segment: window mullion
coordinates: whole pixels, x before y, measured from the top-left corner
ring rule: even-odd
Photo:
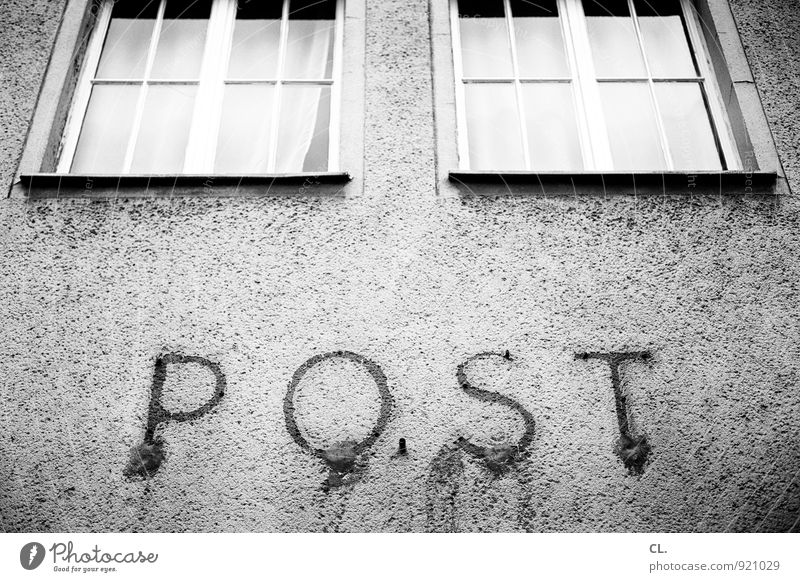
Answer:
[[[206,173],[213,172],[217,135],[224,92],[223,80],[229,56],[237,5],[236,0],[214,0],[210,15],[202,65],[184,165],[184,172],[189,173]]]
[[[455,77],[455,90],[457,121],[457,138],[460,170],[470,170],[469,148],[467,127],[466,102],[462,51],[458,5],[457,0],[450,0],[450,11]]]
[[[575,74],[583,108],[579,116],[583,116],[586,126],[592,154],[592,159],[587,161],[587,170],[606,171],[613,169],[613,163],[603,108],[601,102],[599,88],[595,72],[585,16],[580,0],[562,0],[566,11],[567,21],[574,52],[576,68]]]
[[[530,170],[531,166],[529,142],[527,128],[527,121],[524,104],[523,94],[520,79],[519,66],[516,41],[516,37],[511,9],[510,0],[504,0],[504,8],[511,51],[512,67],[519,119],[521,128],[521,134],[523,150],[523,155],[525,162],[525,169]]]
[[[142,121],[148,90],[148,82],[152,71],[159,39],[163,24],[166,5],[166,0],[160,0],[156,21],[154,25],[149,47],[142,85],[137,103],[130,137],[127,146],[125,160],[123,166],[123,173],[126,174],[130,173],[133,161],[134,153]]]
[[[570,77],[569,82],[572,90],[574,110],[577,118],[577,125],[580,137],[581,147],[584,163],[584,168],[591,168],[595,167],[589,124],[587,118],[585,101],[586,97],[582,88],[579,76],[579,67],[573,37],[573,33],[570,22],[569,10],[567,6],[569,0],[558,0],[558,10],[564,42],[570,69]]]
[[[668,170],[672,171],[674,168],[674,164],[670,150],[662,117],[655,89],[655,85],[643,40],[643,37],[634,3],[634,0],[628,0],[629,9],[640,50],[644,63],[651,100],[652,105],[654,109],[661,146]]]
[[[690,0],[681,0],[683,12],[693,51],[705,91],[711,111],[711,117],[712,125],[719,140],[727,169],[731,170],[741,169],[743,165],[727,115],[725,105],[716,82],[713,67],[709,61],[708,50],[702,32],[699,27],[695,7]]]
[[[276,171],[277,159],[278,135],[280,127],[279,118],[281,106],[282,80],[284,73],[288,41],[289,14],[290,0],[283,0],[281,23],[281,29],[279,45],[279,58],[272,113],[270,121],[270,138],[268,171],[272,173]]]
[[[344,22],[344,0],[337,0],[335,19],[334,47],[331,90],[331,104],[329,136],[328,171],[339,171],[339,149],[341,118],[342,74],[343,64]]]
[[[62,142],[58,167],[58,171],[62,173],[68,173],[72,166],[85,116],[94,85],[93,81],[95,77],[110,24],[114,3],[109,1],[103,2],[97,15],[91,39],[87,48],[85,60],[81,70],[81,75],[78,82],[73,106],[67,122],[65,136]]]

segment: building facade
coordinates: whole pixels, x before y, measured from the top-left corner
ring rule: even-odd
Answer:
[[[1,203],[3,405],[0,410],[0,528],[18,531],[797,531],[800,502],[799,308],[800,192],[797,91],[800,18],[795,3],[760,0],[702,0],[695,5],[740,166],[699,173],[676,167],[618,172],[597,166],[546,172],[531,168],[489,170],[464,161],[474,144],[465,144],[459,54],[453,35],[460,17],[448,0],[345,0],[335,18],[340,49],[331,82],[330,162],[323,170],[280,172],[280,140],[271,166],[253,172],[220,172],[200,161],[194,171],[111,172],[59,170],[70,121],[84,69],[100,7],[86,0],[7,0],[0,9],[3,132],[0,171],[7,196]],[[535,132],[524,145],[533,152]]]

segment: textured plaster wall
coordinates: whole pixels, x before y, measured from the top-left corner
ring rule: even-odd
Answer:
[[[797,198],[705,197],[467,197],[437,181],[428,4],[425,0],[367,2],[366,17],[365,163],[343,196],[270,198],[0,201],[0,362],[0,525],[4,530],[467,531],[788,531],[800,512],[799,314],[800,218]],[[794,2],[733,0],[732,4],[791,186],[800,194],[797,97],[800,15]],[[0,167],[4,189],[10,184],[56,28],[62,2],[13,0],[0,7],[0,56],[2,72]],[[157,357],[170,352],[199,357],[218,365],[225,387],[205,364],[162,362],[162,409],[174,412],[197,409],[219,392],[216,405],[198,419],[155,426],[165,458],[149,480],[124,475],[131,449],[144,440]],[[628,472],[613,450],[619,435],[610,367],[601,360],[575,360],[575,352],[648,350],[653,356],[619,367],[634,434],[647,436],[652,451],[642,473]],[[532,435],[524,455],[504,473],[493,470],[455,443],[459,437],[501,455]],[[336,449],[347,465],[348,448],[359,453],[353,468],[331,472],[318,451]],[[375,428],[383,409],[376,376],[384,375],[392,403],[384,427]],[[335,356],[303,369],[311,357],[337,351],[355,352],[371,363]],[[458,367],[477,353],[507,351],[511,356],[474,359],[457,379]],[[286,428],[288,412],[307,448]],[[284,400],[291,382],[296,390],[289,406]],[[398,454],[398,439],[406,438],[407,454]],[[367,451],[352,444],[374,440]]]

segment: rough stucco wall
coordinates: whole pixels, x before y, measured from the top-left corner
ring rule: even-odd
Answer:
[[[798,2],[792,0],[784,2],[767,2],[756,0],[732,0],[731,4],[757,85],[763,101],[784,168],[789,175],[794,177],[793,192],[798,195],[797,178],[800,173],[800,138],[797,131],[800,121],[797,93],[800,86],[800,42],[798,38]]]
[[[64,3],[62,0],[37,1],[17,0],[6,0],[0,8],[0,80],[2,87],[0,97],[0,191],[7,192],[13,178],[22,149],[44,71],[51,49],[51,43],[57,29]]]
[[[773,201],[746,199],[470,198],[446,188],[436,191],[427,1],[368,2],[364,191],[346,198],[91,200],[2,201],[0,348],[4,373],[0,429],[0,527],[6,530],[421,531],[425,529],[567,531],[787,531],[800,512],[798,372],[800,219],[794,197]],[[294,373],[312,356],[338,350],[358,352],[381,367],[394,403],[387,425],[361,462],[352,484],[323,491],[328,469],[287,433],[284,398]],[[733,6],[793,190],[800,193],[797,159],[796,60],[800,15],[787,4],[734,0]],[[144,439],[156,356],[167,351],[195,355],[217,363],[227,379],[224,396],[214,410],[193,422],[170,422],[161,431],[167,459],[148,482],[123,477],[130,449]],[[298,427],[313,448],[368,437],[379,413],[378,390],[363,366],[332,358],[302,377],[294,404]],[[59,2],[4,3],[2,45],[3,71],[26,71],[4,94],[2,177],[10,181],[60,10]],[[642,475],[629,475],[613,451],[618,432],[609,366],[599,361],[575,361],[575,352],[648,349],[654,357],[622,366],[636,433],[646,433],[654,452]],[[526,460],[500,476],[451,445],[460,435],[482,445],[516,444],[526,430],[522,415],[500,400],[484,402],[459,389],[456,368],[476,353],[508,350],[513,358],[477,360],[468,367],[469,384],[516,399],[536,422]],[[163,387],[165,408],[188,411],[202,405],[215,392],[214,375],[200,365],[168,365]],[[409,455],[396,455],[400,437],[407,439]]]

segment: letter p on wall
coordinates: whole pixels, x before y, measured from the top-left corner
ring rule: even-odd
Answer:
[[[201,357],[172,353],[159,356],[156,360],[148,410],[147,425],[143,443],[131,449],[130,459],[122,474],[128,477],[139,477],[147,479],[158,470],[165,457],[163,438],[156,432],[170,422],[183,422],[199,419],[216,407],[223,398],[226,387],[226,378],[219,365]],[[200,365],[210,371],[214,375],[215,387],[213,395],[199,408],[186,412],[171,412],[164,407],[164,386],[168,372],[168,365],[186,365],[188,364]]]

